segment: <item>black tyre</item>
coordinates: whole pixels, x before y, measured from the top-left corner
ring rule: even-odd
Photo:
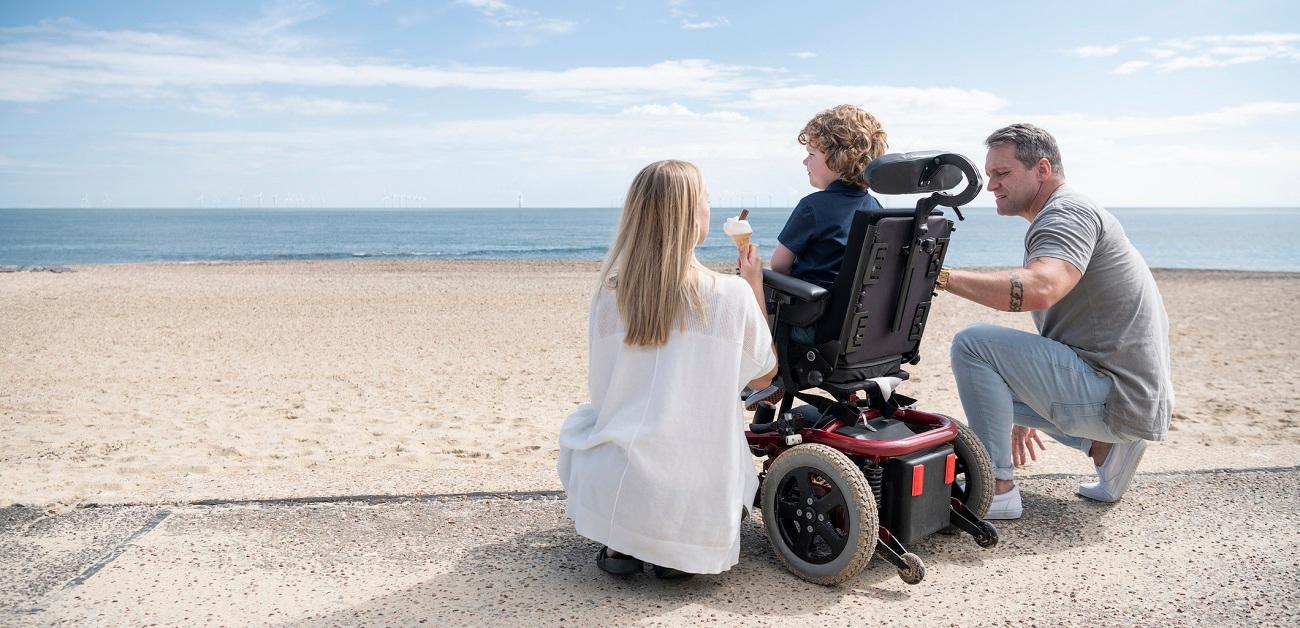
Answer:
[[[954,421],[959,431],[954,446],[957,459],[952,494],[974,515],[982,518],[987,512],[994,494],[994,477],[992,461],[987,451],[972,430],[962,422]]]
[[[825,445],[806,444],[794,447],[781,454],[767,472],[762,489],[762,509],[765,528],[777,558],[791,571],[801,578],[817,584],[837,585],[858,575],[872,557],[878,536],[879,522],[873,494],[860,470],[847,456]]]
[[[976,543],[983,548],[991,548],[997,545],[999,538],[997,530],[992,524],[987,521],[980,521],[980,534],[975,537]]]
[[[898,570],[899,577],[906,583],[910,585],[919,584],[925,578],[925,567],[923,562],[920,557],[912,553],[908,552],[900,556],[907,565],[907,568]]]

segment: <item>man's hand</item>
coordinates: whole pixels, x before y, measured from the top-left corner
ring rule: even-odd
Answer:
[[[1024,466],[1029,460],[1036,461],[1037,459],[1034,449],[1035,442],[1040,452],[1046,450],[1035,429],[1018,426],[1014,426],[1011,434],[1013,463],[1016,466]]]

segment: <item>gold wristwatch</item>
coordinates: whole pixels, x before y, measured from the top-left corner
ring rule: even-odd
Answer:
[[[951,269],[947,267],[942,267],[938,274],[936,286],[939,290],[946,291]]]

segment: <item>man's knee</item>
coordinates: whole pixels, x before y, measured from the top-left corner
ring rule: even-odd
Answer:
[[[1001,332],[1005,328],[985,323],[974,323],[963,328],[954,335],[950,351],[950,358],[954,365],[964,358],[979,356],[979,348],[985,345],[987,340]]]

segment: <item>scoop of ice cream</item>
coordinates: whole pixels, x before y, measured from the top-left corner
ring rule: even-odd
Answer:
[[[752,233],[752,228],[748,220],[740,219],[736,217],[729,217],[723,227],[724,233],[729,236],[734,236]]]

